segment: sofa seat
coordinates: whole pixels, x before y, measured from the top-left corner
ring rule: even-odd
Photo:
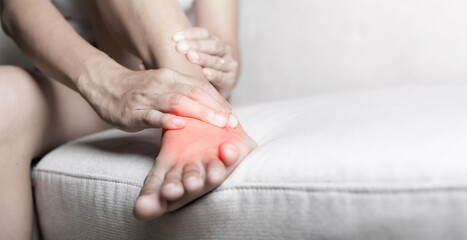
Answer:
[[[33,171],[34,189],[40,225],[44,239],[252,239],[467,239],[467,110],[467,85],[403,87],[342,93],[325,94],[235,108],[245,129],[259,143],[259,147],[245,159],[235,172],[220,186],[203,197],[180,209],[150,222],[138,222],[132,215],[133,204],[158,151],[160,130],[147,130],[132,134],[114,130],[105,131],[70,142],[50,152],[38,164]]]

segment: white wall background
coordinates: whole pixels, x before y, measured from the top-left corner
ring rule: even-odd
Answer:
[[[238,86],[233,95],[233,102],[237,104],[266,101],[311,94],[411,84],[448,84],[467,83],[467,1],[462,0],[318,0],[241,0],[241,31],[243,62],[243,74]]]

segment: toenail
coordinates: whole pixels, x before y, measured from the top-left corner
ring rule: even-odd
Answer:
[[[175,184],[173,183],[168,183],[163,186],[166,188],[175,188]]]
[[[197,179],[196,177],[192,176],[188,178],[187,181],[189,183],[196,183]]]

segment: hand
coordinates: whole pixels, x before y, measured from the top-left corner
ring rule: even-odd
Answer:
[[[229,125],[236,125],[238,122],[231,112],[230,104],[205,80],[197,80],[168,69],[133,71],[125,69],[121,70],[107,71],[112,73],[111,77],[107,77],[102,81],[81,91],[96,112],[108,123],[124,131],[137,131],[147,128],[179,129],[185,127],[186,121],[181,116],[196,118],[219,127],[224,127],[229,121]]]
[[[200,65],[203,69],[203,73],[208,80],[219,92],[223,96],[226,98],[228,97],[232,88],[235,84],[239,73],[239,65],[236,59],[234,58],[232,48],[223,42],[217,37],[204,28],[194,27],[177,33],[173,36],[173,40],[177,42],[177,50],[186,55],[187,59],[196,64]]]

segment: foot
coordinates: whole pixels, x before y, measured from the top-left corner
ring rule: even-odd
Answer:
[[[149,220],[160,216],[166,212],[175,210],[207,193],[222,183],[240,163],[257,145],[244,131],[239,124],[236,128],[225,127],[220,128],[195,119],[185,118],[187,123],[185,128],[177,130],[165,130],[162,136],[161,150],[153,166],[146,179],[140,194],[135,204],[134,213],[139,220]]]

